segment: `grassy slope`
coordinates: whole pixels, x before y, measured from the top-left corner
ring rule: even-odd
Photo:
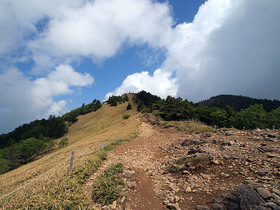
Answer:
[[[39,159],[0,176],[0,197],[12,191],[35,178],[62,162],[69,157],[71,151],[75,151],[74,162],[74,166],[79,166],[81,163],[89,158],[88,156],[78,157],[81,154],[87,153],[101,146],[102,142],[109,142],[114,141],[119,138],[130,138],[135,131],[138,132],[138,123],[137,119],[138,115],[136,111],[136,105],[132,103],[133,109],[131,110],[126,110],[127,102],[116,107],[111,107],[108,105],[103,105],[103,107],[97,111],[86,115],[80,116],[78,121],[70,127],[69,132],[64,137],[69,137],[69,146],[65,148],[59,149]],[[68,161],[61,166],[57,168],[49,174],[41,178],[30,185],[23,188],[17,192],[0,201],[0,207],[13,208],[18,208],[28,205],[28,200],[34,200],[34,195],[40,203],[40,198],[45,197],[44,193],[49,191],[45,190],[51,186],[56,186],[66,173],[68,166]],[[122,119],[123,114],[131,114],[130,118],[126,120]]]

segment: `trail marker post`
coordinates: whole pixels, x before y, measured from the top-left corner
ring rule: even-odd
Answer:
[[[69,173],[73,172],[72,171],[73,165],[74,151],[71,151],[69,165]]]

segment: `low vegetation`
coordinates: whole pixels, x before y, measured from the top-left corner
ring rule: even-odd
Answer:
[[[98,176],[93,187],[92,195],[95,202],[103,205],[107,205],[111,204],[121,195],[121,191],[124,187],[124,183],[122,177],[121,177],[123,170],[123,166],[122,162],[117,164],[113,164],[108,168],[104,171],[104,173]]]
[[[131,116],[128,114],[124,114],[123,117],[123,119],[127,119]]]

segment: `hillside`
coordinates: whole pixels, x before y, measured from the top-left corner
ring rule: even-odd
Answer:
[[[136,110],[137,105],[131,100],[132,110],[127,110],[128,101],[115,106],[105,104],[98,111],[78,116],[78,121],[69,127],[69,131],[63,138],[69,138],[69,145],[63,149],[58,148],[51,153],[39,159],[0,176],[0,198],[19,187],[24,186],[23,188],[0,201],[0,208],[7,209],[20,209],[24,208],[39,209],[145,209],[230,209],[234,206],[244,209],[280,209],[280,167],[279,163],[280,139],[280,129],[271,130],[267,129],[245,130],[229,129],[225,128],[217,129],[191,120],[171,121],[163,121],[159,116],[148,113],[139,114]],[[72,173],[67,173],[70,151],[74,151],[74,168]],[[39,179],[26,186],[23,185],[37,178]],[[106,143],[102,153],[101,148],[102,143]],[[39,177],[50,170],[53,170],[45,176]],[[131,115],[125,120],[124,115]]]
[[[79,156],[90,152],[101,146],[102,143],[109,144],[109,143],[118,139],[123,140],[133,138],[134,135],[137,135],[138,129],[138,123],[137,119],[138,115],[136,111],[136,105],[131,101],[133,109],[129,110],[126,110],[127,102],[114,107],[104,104],[101,109],[91,113],[77,117],[80,119],[69,128],[69,132],[65,135],[69,140],[69,146],[61,149],[57,149],[51,153],[35,161],[25,165],[23,165],[16,169],[7,173],[0,175],[0,197],[1,197],[48,171],[59,164],[64,163],[46,176],[45,176],[15,193],[0,201],[0,206],[12,209],[25,207],[27,206],[31,207],[37,203],[46,202],[46,194],[51,192],[47,189],[55,188],[65,177],[68,166],[68,161],[63,162],[68,159],[71,151],[75,152],[74,166],[78,167],[78,166],[83,164],[83,162],[91,158],[91,155]],[[125,114],[130,114],[130,117],[126,121],[121,117]]]
[[[220,95],[212,97],[210,99],[201,101],[202,102],[196,103],[201,106],[214,107],[225,108],[226,106],[227,105],[232,107],[236,109],[234,110],[240,111],[241,109],[245,109],[249,107],[250,105],[259,104],[263,104],[263,108],[268,112],[272,111],[280,106],[280,101],[276,100],[258,99],[250,98],[250,97],[231,95]]]

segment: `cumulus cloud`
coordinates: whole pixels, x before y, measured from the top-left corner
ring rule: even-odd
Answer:
[[[173,96],[175,96],[177,92],[178,88],[176,84],[176,78],[172,78],[171,74],[167,72],[163,72],[161,69],[157,69],[154,73],[153,75],[149,75],[149,73],[145,71],[140,73],[136,73],[128,76],[123,82],[121,86],[119,87],[113,92],[108,93],[105,98],[106,99],[113,95],[121,95],[125,93],[132,92],[136,93],[137,92],[141,92],[139,91],[144,90],[156,95],[157,95],[163,98],[167,97],[168,95]]]
[[[88,74],[81,74],[75,71],[71,66],[65,65],[59,65],[55,70],[50,72],[47,76],[33,80],[27,77],[17,69],[11,69],[0,75],[0,99],[1,97],[0,106],[0,122],[1,132],[7,131],[11,128],[35,119],[36,118],[46,117],[51,114],[59,115],[66,111],[66,101],[64,100],[55,101],[53,97],[73,93],[71,87],[80,86],[88,86],[92,84],[94,80],[92,76]]]
[[[37,40],[32,41],[29,45],[30,48],[36,56],[36,61],[40,66],[41,62],[45,63],[46,55],[53,55],[57,57],[70,57],[74,58],[78,56],[88,56],[98,61],[113,56],[124,45],[136,45],[148,43],[150,47],[156,47],[154,48],[164,47],[170,38],[173,21],[170,15],[170,6],[166,3],[160,3],[149,0],[109,0],[105,1],[101,0],[89,1],[80,7],[73,7],[60,11],[60,17],[49,19],[48,27],[40,36]]]
[[[222,1],[214,0],[210,0],[200,7],[200,8],[192,23],[184,23],[176,26],[175,31],[176,37],[171,44],[167,46],[168,50],[167,58],[164,63],[164,69],[169,72],[176,71],[179,86],[178,95],[196,101],[207,98],[222,93],[247,95],[252,97],[265,98],[276,98],[280,99],[280,95],[277,91],[280,87],[276,80],[280,76],[279,67],[279,59],[276,58],[280,53],[280,27],[274,22],[280,18],[280,2],[276,0],[269,1],[255,0]]]

